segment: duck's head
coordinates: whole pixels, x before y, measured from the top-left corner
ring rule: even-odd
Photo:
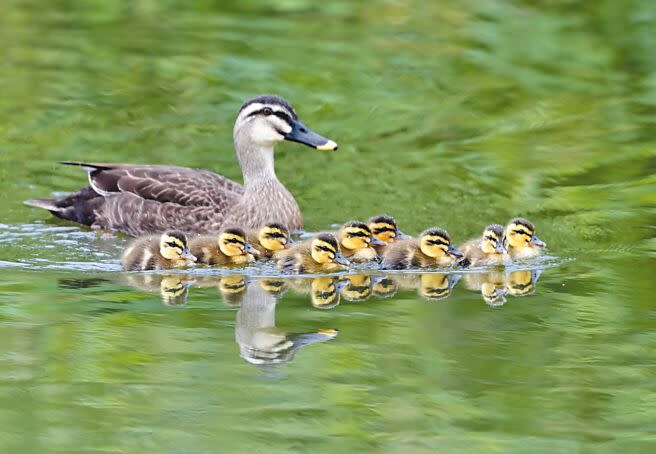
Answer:
[[[384,245],[385,243],[375,238],[367,224],[357,221],[349,221],[340,228],[339,236],[341,247],[349,250],[356,251],[369,247],[372,245]]]
[[[329,309],[334,307],[339,304],[340,300],[338,282],[334,277],[324,276],[323,277],[313,278],[311,284],[311,302],[314,307],[322,309]]]
[[[330,233],[321,233],[314,237],[311,243],[311,255],[313,260],[318,263],[323,264],[335,263],[346,266],[350,265],[350,262],[344,258],[340,251],[336,237]]]
[[[219,234],[218,241],[219,248],[223,254],[229,257],[234,257],[248,254],[259,255],[259,251],[252,246],[246,239],[246,235],[243,229],[239,228],[226,228]]]
[[[367,223],[374,237],[378,240],[386,244],[388,244],[398,239],[406,239],[410,237],[399,230],[396,222],[394,218],[388,215],[383,215],[372,216]]]
[[[481,250],[487,254],[504,254],[508,252],[505,246],[504,231],[503,225],[493,224],[486,227],[483,233],[481,241]]]
[[[192,263],[196,261],[196,257],[189,252],[187,238],[183,232],[177,231],[167,231],[160,236],[159,249],[160,247],[160,254],[167,260],[183,262],[188,263]]]
[[[277,223],[269,223],[262,227],[258,232],[258,241],[264,248],[270,251],[278,251],[287,248],[291,242],[289,230],[284,225]]]
[[[420,249],[422,253],[429,257],[437,259],[448,258],[455,259],[463,256],[463,254],[455,247],[451,244],[450,236],[447,231],[438,227],[426,229],[420,236]]]
[[[546,247],[545,243],[536,236],[534,224],[525,218],[513,218],[508,224],[505,229],[505,241],[507,247],[519,250],[526,248]]]
[[[235,124],[233,133],[236,141],[240,139],[244,139],[251,143],[264,148],[271,148],[278,142],[285,140],[301,143],[319,150],[337,150],[336,143],[310,130],[299,120],[297,114],[288,102],[280,96],[274,95],[258,95],[248,100],[242,105]]]

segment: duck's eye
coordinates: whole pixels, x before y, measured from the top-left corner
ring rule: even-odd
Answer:
[[[176,248],[179,246],[176,243],[172,242],[167,242],[166,245],[167,246],[171,248]]]
[[[273,110],[271,108],[267,107],[263,108],[262,111],[261,111],[263,115],[268,116],[273,114]]]

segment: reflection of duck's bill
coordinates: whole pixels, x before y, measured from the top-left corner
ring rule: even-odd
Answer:
[[[321,329],[316,332],[300,334],[296,336],[292,339],[295,348],[299,348],[316,343],[324,342],[335,338],[338,334],[338,329]]]

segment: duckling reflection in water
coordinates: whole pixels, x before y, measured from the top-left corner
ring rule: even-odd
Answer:
[[[462,253],[451,244],[451,239],[446,230],[437,227],[426,229],[421,235],[419,239],[400,240],[393,243],[386,248],[383,257],[383,268],[395,270],[418,268],[444,268],[453,266],[457,258],[462,257]]]
[[[346,283],[341,290],[341,296],[346,300],[352,302],[359,302],[368,299],[372,293],[372,277],[368,274],[355,274],[346,276],[342,281]]]
[[[228,275],[226,276],[197,276],[194,282],[194,285],[199,288],[209,288],[216,287],[224,303],[229,306],[237,306],[241,304],[241,300],[247,284],[247,278],[242,275]]]
[[[505,229],[505,242],[507,250],[513,260],[530,258],[539,256],[542,252],[542,249],[546,247],[546,243],[539,239],[535,232],[535,225],[525,218],[514,218],[508,224]]]
[[[391,298],[397,293],[398,289],[398,285],[394,278],[387,276],[373,276],[372,296],[380,298]]]
[[[541,270],[522,270],[520,271],[515,271],[508,274],[505,281],[505,288],[508,294],[518,297],[530,295],[534,293],[536,289],[536,285],[541,273]]]
[[[218,236],[210,235],[199,235],[193,238],[190,242],[190,250],[198,259],[199,263],[216,266],[242,265],[254,262],[255,256],[260,254],[246,239],[246,235],[243,229],[239,228],[228,228],[221,231]]]
[[[258,281],[261,288],[267,292],[271,295],[276,298],[280,298],[286,293],[289,288],[288,284],[285,280],[281,279],[267,278],[263,278]]]
[[[127,276],[128,283],[135,288],[149,292],[159,292],[161,296],[163,304],[173,307],[180,307],[187,304],[188,292],[189,287],[196,282],[191,277],[179,274],[132,274]]]
[[[463,259],[458,262],[459,266],[467,267],[471,266],[475,267],[480,266],[499,265],[503,265],[511,261],[505,245],[504,227],[498,224],[493,224],[486,227],[481,238],[476,238],[468,241],[458,248],[464,255]]]
[[[150,235],[138,238],[130,244],[123,254],[121,259],[121,263],[124,270],[129,271],[162,270],[185,267],[196,262],[196,257],[189,250],[187,246],[187,238],[184,233],[177,231],[168,231],[159,235]]]
[[[292,243],[289,230],[283,225],[279,223],[268,223],[258,230],[249,232],[248,237],[248,241],[259,253],[258,260],[268,260],[276,257],[279,252],[289,248]]]
[[[295,244],[289,249],[281,252],[278,257],[277,267],[282,270],[298,274],[336,271],[351,264],[348,260],[344,258],[340,251],[339,245],[335,236],[330,233],[320,233],[310,240]]]
[[[339,239],[341,252],[348,260],[354,263],[361,263],[381,260],[374,248],[376,246],[384,246],[385,243],[375,238],[367,224],[357,221],[349,221],[342,226],[337,234]]]
[[[449,274],[425,273],[420,275],[418,290],[419,295],[426,299],[434,301],[443,300],[449,297],[453,289],[460,279],[462,277],[458,274]]]
[[[480,292],[487,305],[494,306],[499,306],[505,304],[506,300],[505,281],[505,273],[500,271],[492,271],[494,272],[474,273],[466,273],[463,279],[465,286],[468,290]]]
[[[311,302],[314,307],[320,309],[332,309],[340,303],[340,291],[343,286],[343,281],[331,276],[324,276],[311,279]]]
[[[322,329],[307,333],[299,334],[289,334],[285,331],[276,327],[275,314],[277,304],[276,299],[256,282],[250,282],[247,287],[241,307],[237,313],[235,327],[235,338],[240,350],[240,356],[250,364],[263,365],[281,364],[291,361],[294,357],[297,351],[306,346],[330,340],[336,337],[339,332],[335,329]]]

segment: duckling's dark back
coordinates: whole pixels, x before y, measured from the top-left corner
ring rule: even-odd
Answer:
[[[145,270],[162,269],[164,261],[159,252],[159,236],[155,235],[141,237],[135,240],[131,243],[122,255],[121,262],[123,269],[127,271],[138,271]]]

